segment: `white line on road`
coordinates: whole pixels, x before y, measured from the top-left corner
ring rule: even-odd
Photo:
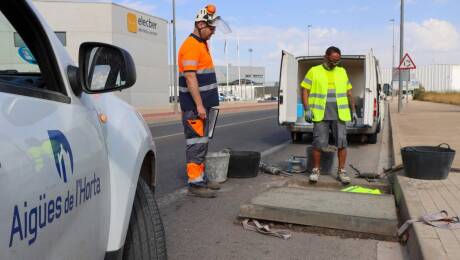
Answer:
[[[266,150],[261,153],[261,157],[262,159],[282,149],[288,145],[288,144],[292,142],[290,140],[270,148]]]
[[[157,201],[158,206],[161,208],[173,203],[182,197],[186,195],[187,191],[187,187],[183,187],[178,189],[159,198]],[[286,142],[280,144],[276,146],[270,148],[262,152],[261,153],[261,157],[263,158],[280,150],[285,147],[290,143],[292,143],[290,141],[286,141]]]
[[[243,114],[243,115],[251,113],[257,114],[256,113],[268,111],[277,109],[275,108],[271,109],[265,110],[256,110],[244,111],[232,113],[228,113],[222,114],[222,118],[228,119],[235,118]],[[148,123],[148,126],[151,127],[160,127],[176,125],[181,123],[181,119],[177,119],[160,122]],[[221,116],[218,117],[221,118]]]
[[[266,117],[257,119],[244,121],[232,123],[216,126],[216,128],[221,128],[231,126],[239,125],[243,124],[256,122],[265,120],[270,119],[276,118],[278,116],[269,116],[271,117]],[[153,140],[157,140],[171,137],[183,135],[184,133],[182,132],[180,133],[176,133],[168,135],[157,137],[153,138]]]

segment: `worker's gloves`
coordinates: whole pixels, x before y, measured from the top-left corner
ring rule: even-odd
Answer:
[[[353,112],[352,115],[352,120],[354,125],[356,125],[358,120],[358,117],[356,112]]]
[[[309,123],[312,123],[313,115],[313,114],[310,108],[307,108],[305,111],[304,115],[305,117],[305,121]]]

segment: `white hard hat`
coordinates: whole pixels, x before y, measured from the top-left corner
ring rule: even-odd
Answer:
[[[209,26],[213,26],[216,27],[224,33],[227,34],[227,33],[231,33],[231,30],[227,23],[219,16],[216,13],[216,8],[214,5],[210,4],[203,8],[199,11],[195,18],[195,22],[206,22]]]

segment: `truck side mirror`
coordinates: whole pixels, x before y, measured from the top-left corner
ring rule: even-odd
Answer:
[[[89,94],[111,92],[128,88],[135,84],[136,80],[136,72],[134,62],[130,54],[121,48],[109,44],[92,42],[86,42],[80,45],[79,56],[79,68],[69,67],[68,72],[73,91],[78,95],[83,91]]]

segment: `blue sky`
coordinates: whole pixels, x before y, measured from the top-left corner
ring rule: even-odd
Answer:
[[[310,42],[310,55],[322,55],[328,46],[334,45],[342,49],[343,54],[362,54],[372,49],[381,62],[382,67],[391,67],[392,41],[392,24],[388,21],[393,18],[396,20],[395,30],[397,54],[399,51],[399,0],[357,0],[303,1],[299,0],[267,1],[256,0],[250,1],[234,0],[230,1],[176,0],[177,29],[178,47],[193,28],[193,18],[199,9],[209,3],[216,4],[218,13],[232,26],[233,33],[226,36],[218,33],[213,37],[212,46],[215,65],[225,65],[226,61],[223,50],[225,36],[228,40],[228,50],[227,61],[234,66],[238,65],[236,46],[237,34],[240,40],[241,65],[249,65],[249,48],[253,48],[253,65],[266,66],[267,81],[277,80],[281,54],[281,50],[286,50],[296,55],[306,54],[307,25],[311,23]],[[405,31],[405,50],[410,53],[416,65],[438,63],[460,64],[460,0],[406,0]],[[113,0],[118,3],[170,20],[172,16],[171,0]]]

